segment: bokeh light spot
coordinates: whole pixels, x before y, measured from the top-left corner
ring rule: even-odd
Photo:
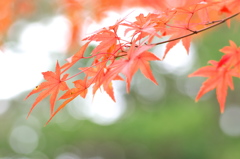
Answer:
[[[37,148],[38,144],[39,137],[35,130],[30,127],[23,125],[22,125],[14,128],[10,135],[9,142],[12,149],[16,152],[22,154],[28,154],[32,152]]]
[[[4,114],[9,108],[9,101],[5,100],[0,100],[0,115]]]
[[[164,68],[165,73],[170,73],[178,75],[181,75],[185,73],[190,70],[192,66],[195,61],[195,49],[193,44],[191,44],[189,51],[189,53],[188,53],[181,42],[179,42],[171,49],[170,50],[163,61],[157,63],[159,66]],[[155,53],[161,57],[162,57],[164,52],[165,52],[166,46],[166,44],[164,44],[154,49],[154,53]]]
[[[67,152],[63,153],[57,156],[56,159],[80,159],[80,157],[75,154]]]
[[[220,127],[224,133],[230,136],[240,136],[240,107],[238,106],[233,106],[226,108],[225,112],[220,116]]]
[[[99,90],[98,90],[94,96],[91,93],[93,88],[89,88],[89,93],[85,99],[78,99],[74,101],[74,106],[70,109],[68,109],[69,113],[75,118],[80,120],[86,118],[90,119],[92,121],[97,124],[103,125],[107,125],[112,124],[118,120],[123,114],[125,111],[126,107],[125,98],[124,100],[122,91],[118,90],[121,86],[121,84],[117,82],[113,83],[114,90],[114,94],[116,101],[116,102],[113,101],[106,92]],[[74,113],[74,111],[76,107],[76,111]]]

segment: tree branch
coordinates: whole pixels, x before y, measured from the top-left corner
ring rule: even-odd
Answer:
[[[184,38],[188,37],[189,36],[193,36],[191,35],[197,34],[199,33],[207,30],[217,26],[221,24],[234,17],[235,17],[240,14],[240,12],[237,13],[224,19],[220,20],[216,23],[210,26],[203,29],[194,31],[195,30],[189,30],[193,32],[191,33],[174,39],[163,41],[158,43],[148,44],[146,45],[158,45],[170,42]]]

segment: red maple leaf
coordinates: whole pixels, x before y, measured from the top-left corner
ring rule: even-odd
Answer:
[[[29,93],[25,99],[34,94],[37,93],[41,92],[36,99],[31,108],[28,114],[28,116],[29,116],[33,109],[38,103],[49,95],[51,96],[50,99],[50,108],[51,114],[52,114],[54,110],[54,106],[56,101],[57,96],[60,90],[62,90],[63,91],[68,89],[68,87],[65,81],[68,75],[69,74],[65,74],[61,79],[60,76],[61,76],[59,63],[57,61],[55,72],[50,71],[44,72],[42,73],[46,81],[44,82],[43,82]]]
[[[196,101],[197,101],[206,93],[216,88],[216,91],[217,99],[220,105],[220,112],[223,113],[224,111],[225,104],[227,93],[228,87],[233,90],[234,88],[232,80],[232,77],[237,75],[235,71],[235,69],[230,69],[225,66],[218,67],[219,63],[219,62],[211,60],[211,61],[208,62],[212,65],[210,66],[206,66],[199,69],[193,73],[188,76],[190,77],[199,76],[208,77],[208,79],[203,83],[197,96],[196,97]]]

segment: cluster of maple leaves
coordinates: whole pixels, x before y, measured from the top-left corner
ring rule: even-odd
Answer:
[[[139,68],[145,77],[149,79],[156,84],[158,84],[152,73],[149,61],[159,61],[163,60],[171,48],[181,41],[188,53],[192,36],[199,33],[214,27],[227,21],[230,27],[230,19],[238,15],[240,10],[240,0],[196,0],[192,1],[186,1],[177,7],[171,8],[167,5],[164,6],[156,12],[145,15],[141,14],[137,16],[135,21],[131,22],[127,21],[127,17],[117,21],[115,24],[101,29],[95,32],[91,35],[83,39],[85,43],[76,54],[67,59],[67,62],[61,66],[57,61],[55,72],[49,71],[43,73],[45,81],[31,91],[26,98],[38,92],[39,94],[32,106],[29,115],[37,104],[46,97],[50,95],[50,108],[51,116],[48,122],[62,109],[70,102],[78,96],[85,98],[89,88],[93,87],[93,96],[99,88],[106,91],[111,98],[115,101],[113,87],[113,80],[121,80],[126,82],[126,86],[127,92],[129,92],[132,78]],[[216,88],[217,97],[222,113],[224,110],[224,106],[227,94],[228,87],[233,88],[232,77],[240,77],[240,50],[234,42],[230,41],[230,46],[227,46],[220,50],[225,54],[219,62],[212,60],[208,62],[212,65],[201,68],[188,76],[203,76],[208,78],[203,84],[195,100],[200,99],[207,92]],[[79,73],[71,76],[66,72],[74,65],[85,59],[92,59],[92,63],[87,67],[79,67]],[[154,47],[167,42],[166,50],[163,57],[158,57],[150,50]],[[83,78],[73,81],[75,87],[71,88],[65,82],[81,74]],[[87,48],[93,42],[98,43],[89,56],[85,54]],[[119,31],[121,27],[125,28],[125,37],[119,37]],[[163,37],[171,37],[167,40],[153,43],[153,39],[157,37],[159,39],[166,39]],[[57,100],[63,100],[62,104],[55,110],[55,104]],[[63,91],[63,95],[59,97],[59,93]],[[79,9],[76,5],[74,9]],[[130,40],[126,40],[126,37],[130,38]]]

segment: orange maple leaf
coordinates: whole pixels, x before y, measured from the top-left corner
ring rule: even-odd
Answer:
[[[107,82],[107,80],[105,80],[105,77],[108,71],[108,69],[104,67],[106,67],[107,60],[106,62],[98,62],[96,59],[95,64],[98,64],[95,67],[79,68],[81,70],[89,77],[91,77],[87,80],[89,80],[89,85],[92,85],[93,83],[93,95],[95,94],[98,89],[99,89],[102,85],[104,89],[112,99],[114,102],[115,100],[114,93],[113,91],[112,82]],[[118,75],[111,80],[124,80],[119,76]]]
[[[160,60],[160,59],[150,52],[146,51],[149,49],[154,46],[143,45],[143,46],[134,47],[136,46],[134,42],[128,51],[128,55],[127,57],[113,62],[109,67],[109,69],[105,77],[106,83],[111,80],[115,77],[120,73],[123,73],[127,78],[126,82],[127,84],[127,92],[129,92],[130,88],[130,83],[133,76],[139,68],[141,71],[144,75],[146,77],[152,81],[156,84],[158,84],[157,83],[151,71],[150,64],[149,66],[149,61],[156,60]]]
[[[237,46],[234,42],[230,40],[230,42],[229,40],[230,46],[226,46],[219,50],[225,54],[221,60],[220,60],[218,68],[219,67],[222,65],[226,65],[226,67],[231,68],[231,67],[235,67],[240,73],[240,62],[239,64],[240,56],[240,47],[237,47]]]
[[[188,76],[190,77],[199,76],[208,77],[208,79],[203,83],[197,96],[196,97],[196,101],[197,101],[206,93],[216,88],[216,91],[217,99],[220,105],[220,112],[223,113],[225,105],[228,87],[233,90],[234,88],[232,80],[232,77],[237,75],[236,74],[235,69],[230,69],[226,67],[223,65],[220,67],[218,67],[219,62],[212,60],[208,62],[212,65],[210,66],[206,66],[199,69],[193,73]]]
[[[84,54],[90,42],[88,42],[82,46],[79,51],[69,58],[67,60],[68,62],[64,64],[64,65],[60,68],[65,70],[62,72],[64,72],[70,68],[81,59],[84,57]]]
[[[134,74],[136,73],[139,68],[140,70],[145,77],[149,79],[154,83],[157,85],[158,84],[152,73],[150,66],[149,61],[160,60],[160,59],[150,52],[146,51],[144,52],[139,55],[134,59],[132,64],[131,65],[131,70],[129,70],[130,74]],[[130,81],[127,83],[130,84]]]
[[[120,39],[115,32],[106,28],[104,28],[100,30],[93,35],[82,40],[87,40],[99,42],[101,43],[92,51],[92,55],[94,55],[99,52],[107,52],[107,51],[111,46],[116,44],[118,39],[119,41]]]
[[[65,81],[68,76],[68,74],[65,74],[61,79],[60,76],[61,76],[60,67],[58,63],[57,61],[55,72],[50,71],[44,72],[42,73],[44,77],[45,81],[46,80],[48,81],[43,82],[29,93],[25,99],[34,94],[37,93],[41,92],[36,99],[31,108],[28,114],[28,117],[34,108],[38,103],[49,95],[51,96],[50,99],[50,108],[51,114],[53,113],[54,109],[54,107],[59,90],[61,90],[63,91],[68,89],[68,87]]]
[[[158,37],[160,38],[161,36],[157,34],[158,30],[154,27],[157,26],[156,20],[155,22],[154,20],[159,16],[156,14],[150,14],[150,13],[146,16],[145,16],[142,14],[136,17],[136,21],[132,23],[123,23],[122,25],[129,27],[125,31],[125,36],[128,32],[133,31],[134,31],[133,35],[132,36],[139,34],[137,38],[134,40],[140,40],[146,37],[146,36],[150,36],[147,38],[151,41],[154,36]]]
[[[89,84],[88,86],[87,75],[84,80],[78,80],[73,82],[75,86],[75,88],[69,89],[64,95],[59,98],[60,99],[67,99],[67,100],[63,102],[51,116],[49,120],[47,121],[46,125],[51,121],[54,116],[70,102],[78,96],[80,95],[81,97],[85,98],[88,91],[87,88],[88,90]]]
[[[170,49],[172,48],[181,40],[183,45],[187,52],[188,54],[189,52],[190,45],[192,38],[193,37],[189,36],[181,39],[178,39],[178,38],[186,35],[191,33],[193,32],[186,29],[183,29],[188,27],[186,26],[188,25],[184,26],[182,27],[184,28],[171,28],[171,30],[169,30],[168,34],[172,34],[172,36],[171,36],[167,45],[166,48],[163,58],[165,58]],[[171,40],[176,39],[173,41]]]

